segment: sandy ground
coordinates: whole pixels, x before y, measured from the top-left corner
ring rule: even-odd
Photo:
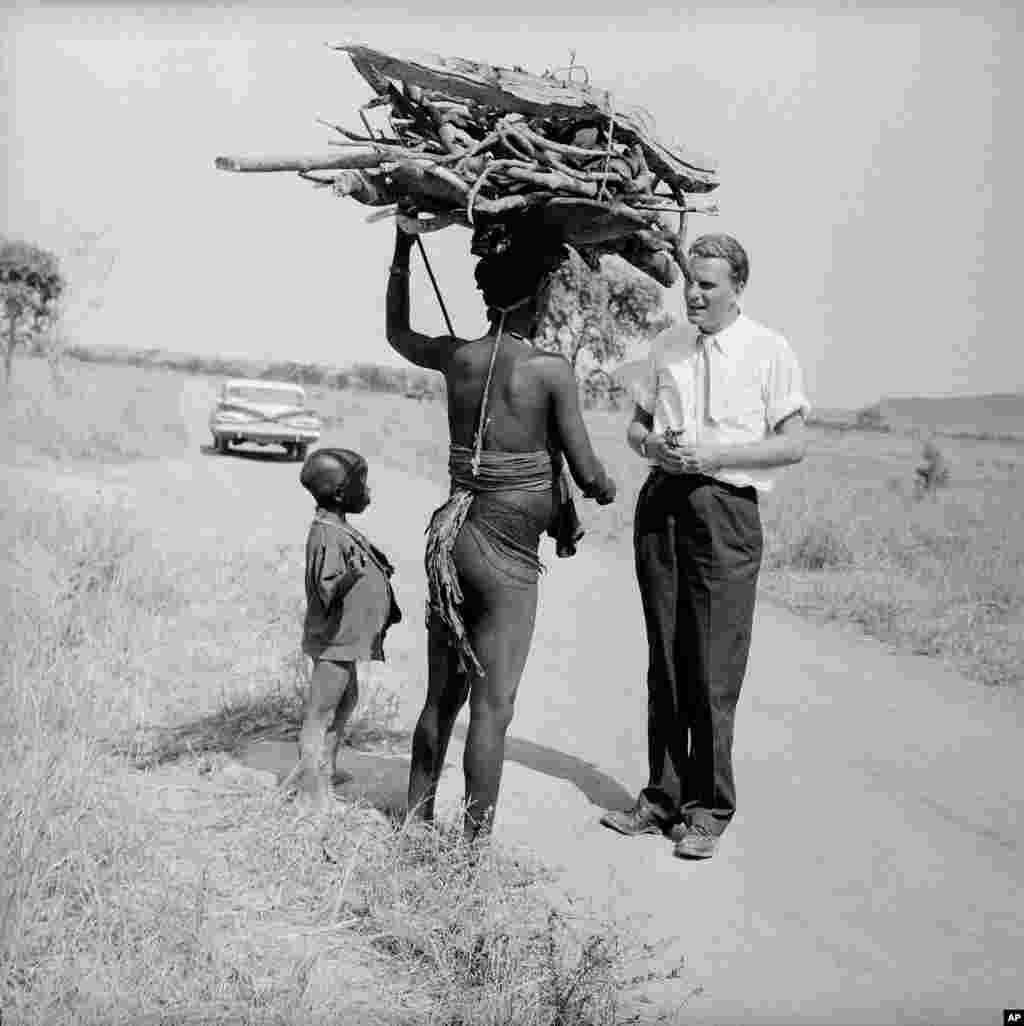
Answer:
[[[626,807],[646,776],[645,641],[628,540],[615,547],[587,545],[571,560],[557,560],[547,548],[539,623],[509,742],[496,834],[505,842],[529,848],[563,871],[562,883],[659,948],[663,964],[685,959],[680,993],[692,992],[680,1020],[688,1023],[985,1024],[1002,1022],[1001,1009],[1024,1005],[1024,892],[1024,755],[1021,696],[976,686],[921,657],[895,655],[853,633],[807,623],[763,602],[759,604],[751,662],[737,717],[738,812],[714,860],[695,864],[674,859],[666,839],[624,839],[597,824],[604,806]],[[108,469],[103,484],[149,525],[159,524],[170,545],[213,544],[244,531],[247,544],[272,550],[302,541],[311,509],[297,482],[297,465],[272,458],[211,455],[205,425],[212,387],[198,378],[186,382],[182,405],[193,436],[180,460]],[[406,622],[393,633],[408,665],[424,666],[422,534],[429,511],[443,499],[436,485],[376,466],[370,471],[375,503],[359,523],[393,558]],[[406,760],[356,756],[349,789],[383,802],[402,799]],[[250,763],[283,774],[292,764],[294,749],[263,745],[249,751]],[[452,806],[461,795],[460,747],[454,743],[441,793]],[[404,718],[410,725],[423,684],[419,679],[402,681]],[[64,488],[89,491],[95,484],[68,474]],[[328,440],[344,445],[343,429]]]

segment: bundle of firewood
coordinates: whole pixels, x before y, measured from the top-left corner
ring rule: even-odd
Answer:
[[[324,122],[333,132],[334,153],[312,157],[217,157],[216,167],[234,171],[296,171],[307,180],[382,211],[370,216],[398,216],[408,231],[428,232],[456,224],[475,229],[473,252],[479,253],[526,211],[532,211],[594,265],[601,254],[615,252],[663,284],[670,285],[678,278],[687,213],[717,211],[704,195],[718,185],[714,161],[657,140],[650,117],[640,108],[617,106],[609,93],[581,80],[578,66],[542,76],[434,55],[393,55],[351,43],[332,47],[345,52],[376,94],[359,110],[363,131]]]

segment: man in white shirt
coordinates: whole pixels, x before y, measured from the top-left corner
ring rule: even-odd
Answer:
[[[744,315],[738,303],[749,276],[749,261],[740,243],[725,234],[699,237],[689,249],[685,292],[688,324],[667,329],[652,345],[646,377],[634,388],[635,411],[627,433],[628,444],[651,464],[651,472],[638,497],[634,528],[635,559],[648,639],[648,782],[631,810],[606,812],[601,822],[625,835],[667,833],[675,842],[674,854],[683,858],[709,858],[736,809],[731,759],[734,713],[747,663],[762,545],[757,493],[771,490],[771,469],[801,461],[805,452],[804,421],[809,409],[798,363],[785,338]]]

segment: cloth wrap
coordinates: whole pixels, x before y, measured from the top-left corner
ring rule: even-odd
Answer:
[[[449,632],[451,643],[457,651],[461,670],[483,676],[484,672],[472,648],[461,614],[463,595],[452,553],[457,540],[477,495],[513,490],[542,492],[554,490],[555,512],[548,526],[548,534],[556,538],[558,556],[572,555],[583,530],[576,515],[570,488],[562,472],[562,458],[546,450],[518,453],[483,451],[477,453],[474,467],[474,449],[454,445],[450,447],[449,466],[452,488],[450,498],[435,511],[426,531],[425,565],[428,583],[428,626],[432,615],[439,618]],[[474,524],[505,557],[538,573],[545,570],[535,551],[485,517],[474,519]]]

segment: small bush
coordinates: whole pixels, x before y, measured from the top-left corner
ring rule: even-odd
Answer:
[[[849,566],[853,560],[853,554],[847,539],[836,525],[825,522],[811,521],[799,525],[795,535],[784,542],[782,546],[773,553],[766,563],[773,568],[782,568],[801,571],[819,571]]]
[[[922,498],[948,486],[950,478],[950,472],[945,456],[932,439],[923,446],[922,461],[915,470],[915,481],[916,497]]]

